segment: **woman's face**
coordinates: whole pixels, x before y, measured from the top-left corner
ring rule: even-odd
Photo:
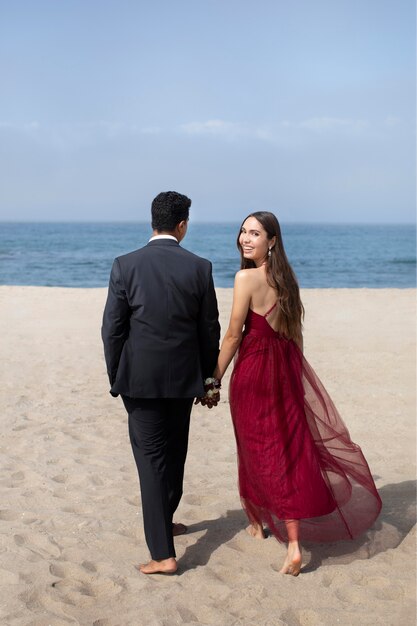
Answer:
[[[254,261],[257,266],[261,265],[267,256],[268,250],[271,245],[271,240],[268,239],[267,233],[263,227],[257,219],[253,217],[250,217],[246,219],[241,228],[241,232],[239,238],[239,243],[242,249],[244,258],[250,260]]]

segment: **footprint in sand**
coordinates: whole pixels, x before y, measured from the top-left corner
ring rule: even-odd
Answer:
[[[108,598],[119,594],[127,588],[123,581],[100,577],[96,573],[96,567],[92,562],[85,561],[81,567],[72,563],[55,563],[50,566],[50,573],[60,579],[53,582],[51,586],[51,590],[59,595],[61,601],[69,604],[80,605],[91,604],[95,602],[98,597],[104,596]]]
[[[28,425],[29,424],[23,424],[16,426],[11,430],[16,431],[21,431],[27,429]]]
[[[136,527],[137,526],[129,527],[131,526],[127,527],[121,527],[116,530],[117,534],[130,539],[138,540],[140,536],[139,531]]]
[[[102,486],[106,483],[105,482],[99,475],[95,474],[94,474],[90,476],[90,482],[95,485],[98,486]]]
[[[18,471],[11,474],[11,478],[15,481],[21,481],[25,479],[25,475],[23,471]]]
[[[61,554],[61,549],[57,542],[50,536],[33,532],[31,535],[19,534],[14,535],[14,541],[16,545],[28,551],[38,560],[42,558],[48,559],[53,558],[58,558]],[[28,557],[29,560],[33,560],[33,558]]]
[[[34,620],[29,623],[38,626],[53,626],[66,626],[69,624],[78,623],[66,613],[64,608],[61,602],[55,602],[53,598],[50,597],[49,590],[45,591],[43,588],[33,587],[33,580],[30,588],[19,595],[19,598],[28,610],[37,614],[40,612],[55,616],[54,617],[52,622],[50,617],[43,619],[39,617],[35,620]]]
[[[400,602],[404,595],[404,591],[400,583],[394,583],[387,578],[381,577],[366,578],[360,585],[350,583],[349,585],[335,589],[334,593],[337,598],[342,601],[357,604],[366,604],[372,598],[383,600],[394,600]]]
[[[177,606],[176,609],[178,612],[183,623],[193,623],[198,624],[199,622],[198,617],[190,610],[187,607],[183,606]]]
[[[64,500],[68,498],[68,492],[65,487],[61,489],[57,489],[53,491],[52,495],[54,498],[63,499],[65,499]]]
[[[3,521],[13,521],[19,518],[20,514],[12,510],[6,509],[2,509],[4,510],[0,510],[0,520]]]
[[[68,475],[63,474],[59,474],[53,477],[52,478],[53,481],[59,483],[66,483],[68,479]]]
[[[200,507],[209,506],[216,503],[218,497],[213,495],[210,492],[204,495],[199,495],[191,493],[185,495],[182,500],[183,503],[193,506],[198,506]]]
[[[242,569],[234,570],[233,579],[234,583],[245,584],[245,597],[259,597],[265,597],[264,588],[262,585],[257,585],[255,593],[250,590],[256,586],[250,584],[252,577],[252,573],[248,570]],[[218,565],[215,571],[212,569],[211,573],[214,574],[217,580],[222,582],[225,586],[230,588],[230,568]]]
[[[94,573],[97,572],[97,568],[96,567],[92,562],[88,561],[83,561],[81,565],[86,571]]]
[[[15,535],[14,538],[15,544],[19,546],[21,546],[25,544],[25,539],[23,536],[19,535]]]
[[[42,522],[39,518],[29,517],[24,516],[23,518],[22,516],[22,523],[25,525],[31,525],[36,523],[38,524],[42,524]]]
[[[68,579],[66,578],[82,580],[83,576],[87,581],[91,577],[87,574],[87,570],[81,567],[76,564],[68,562],[56,562],[51,564],[49,568],[50,573],[58,578],[63,579]]]

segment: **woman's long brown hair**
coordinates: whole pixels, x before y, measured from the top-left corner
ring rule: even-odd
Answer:
[[[276,238],[275,244],[271,249],[271,255],[266,257],[266,264],[268,284],[276,290],[280,309],[282,315],[281,322],[281,330],[284,335],[292,339],[300,338],[304,313],[304,308],[301,301],[298,281],[285,253],[279,222],[273,213],[265,211],[259,211],[249,214],[242,223],[237,240],[237,244],[241,257],[241,269],[256,268],[255,262],[244,258],[243,252],[239,240],[243,224],[250,217],[254,217],[266,231],[268,239]]]

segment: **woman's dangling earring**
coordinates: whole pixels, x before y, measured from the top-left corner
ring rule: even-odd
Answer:
[[[268,251],[268,258],[272,257],[271,256],[271,249],[273,248],[269,248]]]

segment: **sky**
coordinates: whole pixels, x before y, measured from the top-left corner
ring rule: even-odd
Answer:
[[[152,199],[161,191],[176,190],[192,198],[191,218],[202,222],[235,221],[256,210],[271,210],[284,222],[415,222],[415,168],[415,1],[411,0],[101,0],[0,0],[0,220],[35,221],[148,221]]]

